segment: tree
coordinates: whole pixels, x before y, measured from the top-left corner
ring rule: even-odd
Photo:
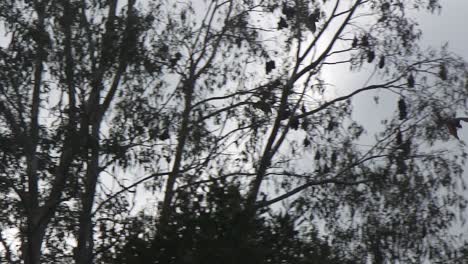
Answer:
[[[17,228],[21,242],[20,258],[26,263],[40,263],[42,259],[55,263],[62,258],[71,258],[70,247],[63,238],[72,234],[78,243],[74,256],[77,263],[88,263],[92,262],[93,236],[92,208],[94,203],[99,175],[105,167],[101,158],[104,152],[101,137],[103,120],[123,79],[134,65],[132,58],[143,49],[137,49],[139,35],[152,20],[140,14],[134,6],[135,1],[129,0],[123,9],[117,8],[117,1],[94,2],[82,1],[39,1],[3,1],[0,5],[1,18],[7,37],[6,44],[1,50],[2,69],[1,102],[1,117],[5,125],[1,136],[4,143],[2,147],[3,160],[2,177],[4,195],[10,199],[1,202],[13,211],[2,219],[2,228]],[[7,262],[15,261],[11,254],[6,254]],[[12,250],[4,240],[5,252]],[[58,243],[61,250],[54,251]]]
[[[240,263],[330,263],[346,263],[339,252],[334,252],[327,242],[319,237],[317,230],[310,226],[303,228],[302,232],[296,231],[296,219],[288,213],[276,212],[269,210],[263,210],[264,217],[256,217],[255,222],[255,227],[252,231],[256,238],[243,241],[239,239],[238,233],[245,228],[240,218],[242,196],[239,191],[239,186],[231,185],[225,181],[219,183],[213,183],[208,186],[209,191],[204,194],[199,194],[195,200],[190,194],[192,190],[186,190],[173,207],[178,208],[171,213],[172,220],[166,237],[160,236],[153,240],[156,225],[146,225],[152,220],[143,214],[134,218],[130,228],[125,230],[125,242],[118,251],[119,255],[108,254],[103,256],[102,263]]]
[[[8,0],[0,3],[0,16],[8,40],[1,50],[0,116],[6,125],[1,131],[3,163],[0,190],[6,199],[0,202],[2,209],[13,212],[0,220],[3,229],[11,228],[20,237],[21,251],[16,253],[8,240],[1,237],[5,259],[11,263],[20,257],[25,263],[62,262],[90,263],[120,249],[115,233],[126,228],[129,203],[126,196],[140,185],[164,196],[157,212],[152,245],[169,240],[177,231],[170,225],[175,221],[183,227],[185,216],[178,216],[177,206],[188,206],[197,194],[208,198],[215,189],[205,187],[219,184],[220,189],[238,187],[241,228],[236,236],[239,241],[248,241],[258,233],[250,231],[271,227],[255,224],[272,205],[282,201],[288,214],[312,226],[323,223],[323,230],[346,255],[342,259],[409,262],[447,259],[456,251],[445,233],[455,219],[454,206],[464,209],[466,201],[459,193],[463,162],[466,155],[462,147],[450,151],[441,143],[449,139],[441,124],[465,107],[467,74],[464,61],[446,50],[421,50],[417,43],[420,33],[407,10],[427,8],[431,13],[439,8],[438,1],[366,0],[342,1],[286,0],[280,3],[268,0],[218,1],[175,3],[161,0],[143,1]],[[372,97],[377,90],[393,93],[397,111],[382,121],[383,129],[366,148],[361,145],[364,128],[352,118],[352,99],[363,93]],[[350,75],[372,68],[379,78],[342,96],[332,97],[334,88],[322,73],[348,65]],[[117,184],[121,189],[108,188],[110,182]],[[131,177],[144,172],[147,176]]]

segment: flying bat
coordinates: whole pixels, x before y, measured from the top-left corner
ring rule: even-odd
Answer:
[[[459,139],[457,132],[458,128],[462,128],[462,126],[460,123],[460,121],[468,122],[468,117],[457,117],[459,118],[455,118],[449,119],[445,121],[445,125],[447,126],[449,134],[450,134],[456,138]]]

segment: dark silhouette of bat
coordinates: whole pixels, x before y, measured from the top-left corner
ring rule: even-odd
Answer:
[[[459,118],[454,118],[446,120],[445,123],[448,129],[449,134],[450,134],[456,138],[459,139],[457,132],[458,128],[462,128],[460,121],[468,122],[468,117],[457,117]]]

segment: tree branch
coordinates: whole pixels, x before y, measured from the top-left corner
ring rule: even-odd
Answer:
[[[144,182],[157,177],[165,176],[170,175],[171,171],[167,172],[161,173],[154,173],[139,180],[123,188],[117,192],[108,197],[98,205],[97,204],[96,208],[92,214],[94,216],[104,205],[117,197],[123,193],[139,185]],[[179,171],[182,173],[190,170],[193,168],[188,168],[184,170]]]
[[[366,91],[373,90],[381,88],[384,88],[397,82],[403,78],[403,76],[399,77],[383,84],[373,85],[372,85],[358,89],[355,91],[347,95],[336,98],[330,101],[323,104],[317,108],[313,110],[297,115],[296,118],[304,118],[304,117],[312,115],[325,109],[331,105],[332,105],[338,102],[347,100],[358,94]]]
[[[356,162],[337,173],[335,177],[329,179],[310,181],[288,192],[273,199],[257,205],[257,208],[268,206],[277,202],[283,200],[300,192],[312,186],[327,184],[331,184],[352,185],[374,181],[373,179],[369,179],[351,182],[344,181],[336,179],[346,173],[350,169],[367,161],[378,158],[386,157],[389,155],[375,155],[360,160],[360,161]]]
[[[350,10],[349,14],[348,15],[344,20],[339,29],[338,29],[333,37],[327,47],[317,59],[309,65],[304,68],[298,73],[294,76],[293,82],[294,82],[301,77],[306,73],[311,70],[318,66],[326,57],[332,49],[336,41],[339,37],[344,29],[348,24],[357,8],[361,3],[361,0],[357,0],[356,2]]]

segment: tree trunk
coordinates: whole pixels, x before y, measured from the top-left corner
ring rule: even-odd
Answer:
[[[100,120],[94,120],[93,122],[91,135],[87,139],[87,145],[90,149],[90,155],[87,164],[87,169],[85,179],[85,191],[82,198],[82,209],[79,220],[79,227],[78,244],[76,258],[76,263],[81,264],[93,264],[93,250],[94,246],[93,233],[92,210],[96,191],[96,187],[99,174],[99,142]]]
[[[46,229],[46,224],[41,224],[37,225],[33,219],[38,219],[38,217],[32,217],[28,219],[27,227],[27,242],[22,245],[23,249],[23,256],[25,264],[39,264],[40,262],[42,244]]]
[[[175,192],[174,190],[174,186],[179,173],[181,164],[184,146],[188,135],[188,125],[190,121],[190,114],[192,106],[192,101],[194,89],[195,81],[193,80],[189,80],[184,84],[185,100],[185,105],[182,117],[182,121],[181,125],[179,129],[178,138],[178,143],[175,156],[173,167],[171,172],[168,177],[165,190],[165,194],[161,211],[159,227],[159,230],[163,232],[166,229],[169,222],[171,207],[172,200]]]

